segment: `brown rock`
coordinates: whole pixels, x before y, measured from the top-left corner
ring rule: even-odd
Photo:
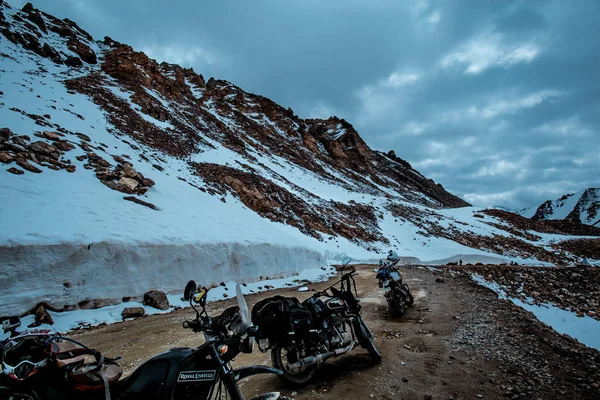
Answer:
[[[81,133],[78,132],[74,134],[79,137],[82,140],[89,142],[91,141],[91,138],[88,136],[82,133]]]
[[[133,179],[137,178],[138,174],[136,170],[129,164],[125,164],[123,167],[123,171],[125,176]]]
[[[162,310],[165,310],[169,308],[169,303],[167,297],[165,293],[160,291],[150,291],[144,295],[143,304],[148,306]]]
[[[26,135],[20,135],[18,136],[13,136],[12,139],[13,142],[20,146],[25,147],[27,146],[29,141],[30,141],[30,137]]]
[[[42,171],[33,165],[28,162],[27,160],[20,158],[18,158],[16,162],[17,162],[18,165],[22,167],[22,168],[34,173],[41,173]]]
[[[14,159],[14,157],[10,154],[8,152],[0,151],[0,162],[7,164],[12,162]]]
[[[55,141],[54,143],[53,141],[53,146],[62,151],[66,152],[71,150],[75,148],[75,146],[70,143],[66,141]]]
[[[52,154],[58,152],[57,148],[43,141],[35,141],[37,142],[32,142],[29,146],[29,148],[33,151],[37,153],[45,154],[50,156],[54,156],[54,154]]]
[[[65,167],[66,170],[70,173],[71,173],[75,172],[76,168],[76,166],[74,165],[69,165]]]
[[[84,62],[91,64],[97,64],[97,59],[96,55],[92,49],[88,46],[73,37],[69,39],[67,44],[68,48],[79,56]]]
[[[142,181],[142,185],[147,187],[151,187],[155,185],[155,182],[152,180],[148,178],[144,178]]]
[[[125,177],[123,177],[117,182],[121,185],[131,191],[133,191],[138,187],[139,183],[135,180],[131,178]]]
[[[3,142],[8,141],[10,138],[12,134],[11,130],[8,128],[1,128],[0,131],[0,143]]]
[[[43,304],[39,304],[36,309],[34,313],[35,315],[35,321],[37,325],[46,324],[50,324],[51,326],[54,322],[52,318],[46,309],[45,305]]]
[[[121,315],[122,315],[123,320],[124,320],[128,318],[133,318],[142,317],[146,314],[144,308],[140,307],[129,307],[124,309]]]
[[[20,175],[24,174],[24,171],[21,170],[14,167],[12,167],[6,170],[11,173],[16,175]]]
[[[159,208],[154,205],[154,204],[146,202],[137,198],[133,196],[126,196],[122,199],[129,201],[145,206],[154,210],[159,210]]]
[[[62,136],[62,134],[57,133],[59,132],[43,131],[42,133],[44,137],[50,140],[56,141],[60,140],[60,136]]]

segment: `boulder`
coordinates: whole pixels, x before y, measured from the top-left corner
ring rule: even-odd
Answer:
[[[10,153],[6,152],[0,151],[0,162],[7,164],[13,161],[14,159],[14,158]]]
[[[165,293],[160,291],[150,291],[144,295],[143,304],[148,306],[162,310],[167,310],[169,307],[169,303],[167,297]]]
[[[53,141],[53,146],[57,148],[62,151],[66,152],[71,150],[75,148],[75,146],[66,141],[55,141],[54,143]]]
[[[70,56],[72,57],[67,57],[64,62],[65,64],[66,65],[72,67],[79,67],[83,65],[83,64],[80,58],[78,57],[74,57]]]
[[[52,154],[57,152],[58,150],[57,148],[43,141],[35,141],[37,142],[32,142],[29,146],[30,149],[35,152],[48,155],[52,155]]]
[[[24,169],[34,173],[40,173],[43,171],[31,164],[26,160],[21,158],[18,158],[16,162],[17,162],[18,165]]]
[[[0,142],[4,142],[9,140],[9,139],[12,134],[11,130],[8,128],[1,128],[0,131]]]
[[[21,135],[17,136],[13,136],[12,138],[12,141],[16,144],[20,146],[25,147],[27,146],[29,141],[30,141],[30,137],[26,135]]]
[[[123,172],[125,176],[129,178],[136,179],[138,175],[137,171],[129,164],[125,164],[123,167]]]
[[[127,307],[129,308],[125,308],[121,314],[121,315],[123,319],[124,320],[128,318],[133,318],[142,317],[146,314],[144,308],[140,307]]]
[[[148,178],[144,178],[142,181],[142,185],[147,187],[151,187],[155,185],[155,182],[152,180]]]
[[[16,175],[20,175],[24,174],[24,171],[21,170],[14,167],[12,167],[6,170],[11,173]]]
[[[46,309],[45,305],[43,304],[39,304],[34,312],[36,325],[47,324],[51,325],[55,323],[54,322],[52,318]]]
[[[60,134],[56,132],[47,131],[43,131],[42,133],[44,137],[50,140],[56,141],[60,140]]]
[[[131,178],[126,177],[122,177],[119,181],[118,183],[122,186],[128,189],[128,190],[133,191],[138,187],[139,183],[135,180]]]

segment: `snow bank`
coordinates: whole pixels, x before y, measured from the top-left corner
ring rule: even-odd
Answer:
[[[127,302],[92,310],[81,310],[66,312],[49,312],[54,321],[53,325],[42,324],[38,329],[49,329],[64,332],[83,326],[94,326],[104,323],[114,323],[122,320],[121,313],[126,307],[144,307],[146,314],[150,315],[167,313],[173,311],[175,307],[188,307],[189,303],[182,300],[183,287],[177,292],[167,296],[171,307],[165,311],[146,306],[139,302]],[[336,274],[335,269],[331,267],[303,270],[298,276],[248,283],[242,287],[242,291],[246,295],[267,290],[264,286],[269,285],[270,290],[296,286],[307,281],[315,282],[323,281]],[[227,281],[224,286],[219,286],[210,290],[208,294],[208,301],[212,302],[234,297],[237,283],[233,281]],[[26,315],[22,320],[22,326],[20,331],[25,330],[27,326],[35,321],[34,315]],[[0,340],[4,340],[8,335],[0,332]]]
[[[89,299],[109,299],[121,302],[123,297],[137,297],[152,289],[180,292],[190,278],[206,286],[232,280],[243,282],[296,275],[303,270],[323,267],[327,264],[322,253],[309,248],[259,243],[195,243],[177,245],[171,244],[141,243],[134,245],[117,242],[101,242],[90,245],[67,243],[52,245],[0,246],[0,274],[3,283],[0,287],[0,315],[18,315],[26,312],[42,301],[59,308]]]
[[[507,299],[526,310],[531,312],[541,322],[547,325],[560,334],[566,334],[576,339],[587,346],[595,349],[600,350],[600,322],[588,316],[579,317],[573,312],[564,310],[548,303],[539,304],[535,304],[529,299],[525,302],[516,298],[508,297],[499,285],[494,282],[490,282],[477,275],[472,275],[472,279],[479,284],[496,292],[501,299]]]
[[[445,265],[450,262],[458,262],[462,259],[463,264],[471,263],[472,264],[480,263],[485,264],[491,264],[496,265],[508,262],[506,258],[492,256],[471,254],[459,254],[451,257],[446,258],[437,260],[427,261],[424,262],[425,265]]]

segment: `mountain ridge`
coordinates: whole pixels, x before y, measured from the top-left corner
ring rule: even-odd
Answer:
[[[540,205],[520,210],[518,213],[534,220],[565,220],[578,221],[585,225],[599,226],[600,222],[600,188],[588,188],[577,192],[566,194],[555,200],[547,200]]]

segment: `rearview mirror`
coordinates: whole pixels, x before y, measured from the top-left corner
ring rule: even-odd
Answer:
[[[9,317],[8,319],[2,320],[2,327],[5,333],[12,329],[19,327],[21,323],[20,317],[16,316],[14,317]]]
[[[194,280],[190,280],[187,284],[184,290],[184,300],[189,301],[193,296],[196,292],[197,288],[196,284]]]
[[[298,292],[308,292],[309,290],[309,288],[305,286],[304,287],[300,287],[298,290]]]
[[[349,264],[352,259],[349,257],[347,257],[342,260],[342,266],[345,267]]]
[[[378,269],[376,268],[373,269],[374,272],[378,272]]]

